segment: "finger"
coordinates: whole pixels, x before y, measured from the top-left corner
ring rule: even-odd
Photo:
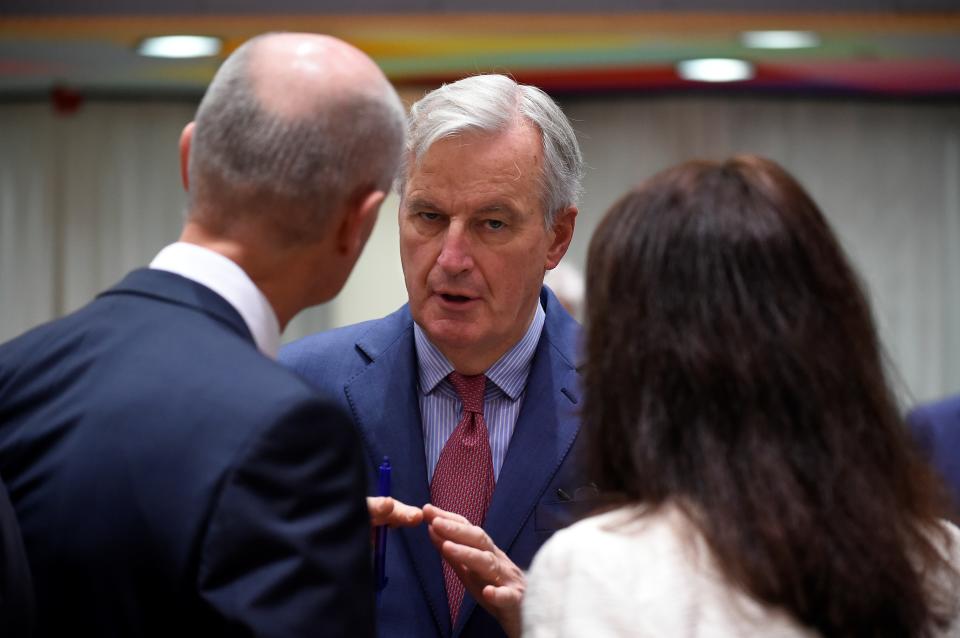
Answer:
[[[423,510],[425,520],[429,523],[437,519],[442,518],[459,522],[463,524],[469,524],[469,521],[464,517],[458,514],[441,509],[431,504],[425,504]]]
[[[522,592],[515,587],[486,585],[481,592],[483,599],[492,606],[503,609],[504,608],[519,607],[522,601]]]
[[[370,518],[371,526],[378,526],[387,524],[390,516],[394,509],[395,504],[392,498],[388,497],[367,497],[367,505]]]
[[[441,546],[445,539],[437,534],[437,533],[430,524],[427,527],[428,535],[431,541],[437,549],[439,552],[441,547]]]
[[[497,548],[483,529],[468,523],[463,523],[445,518],[438,518],[431,521],[430,526],[438,536],[462,545],[467,545],[481,550],[492,551]]]
[[[478,602],[498,619],[507,636],[514,637],[519,637],[522,633],[521,605],[523,596],[523,587],[496,587],[487,585],[481,592]]]
[[[410,527],[418,525],[423,521],[423,512],[420,508],[413,506],[394,500],[394,507],[386,522],[392,527]]]
[[[459,544],[446,541],[441,544],[441,553],[446,561],[456,568],[467,569],[475,579],[479,581],[478,585],[502,585],[502,574],[496,556],[490,552]]]

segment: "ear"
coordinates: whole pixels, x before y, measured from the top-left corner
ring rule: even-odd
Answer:
[[[349,205],[341,220],[337,235],[337,251],[342,255],[359,255],[370,236],[376,221],[379,210],[386,196],[385,191],[370,191]]]
[[[559,211],[555,218],[553,226],[549,233],[551,242],[547,252],[546,270],[550,270],[556,267],[566,253],[573,236],[578,209],[574,205]]]
[[[195,123],[191,122],[184,127],[179,140],[179,148],[181,175],[183,185],[185,190],[189,192],[189,157]]]

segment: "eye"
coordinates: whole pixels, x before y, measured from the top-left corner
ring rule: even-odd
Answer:
[[[440,216],[438,213],[432,212],[420,212],[416,214],[423,220],[431,222],[439,220]]]
[[[499,230],[505,227],[505,223],[503,221],[495,219],[489,219],[484,221],[487,227],[493,230]]]

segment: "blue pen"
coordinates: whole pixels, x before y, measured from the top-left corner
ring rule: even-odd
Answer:
[[[387,526],[383,525],[375,527],[374,554],[374,574],[377,604],[379,605],[382,591],[386,587],[387,581],[385,570],[385,564],[387,541]],[[383,461],[379,468],[379,483],[378,496],[391,496],[391,468],[388,456],[384,456]]]

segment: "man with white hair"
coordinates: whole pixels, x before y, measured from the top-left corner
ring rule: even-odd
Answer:
[[[552,531],[570,522],[580,505],[574,495],[587,493],[573,463],[579,395],[576,350],[579,327],[543,285],[544,273],[559,264],[573,236],[583,162],[572,127],[558,106],[543,92],[500,75],[480,75],[446,85],[430,93],[413,106],[401,178],[400,249],[409,303],[388,317],[305,338],[284,349],[280,359],[348,408],[366,446],[370,476],[386,455],[393,466],[393,497],[404,503],[422,505],[427,526],[400,529],[387,554],[387,583],[378,613],[380,636],[494,636],[519,632],[518,606],[524,589],[523,570]]]
[[[274,360],[282,328],[303,308],[328,300],[340,290],[364,245],[401,158],[405,113],[395,92],[376,65],[358,49],[333,38],[309,34],[271,34],[245,43],[223,63],[180,141],[182,173],[189,197],[186,221],[179,241],[164,248],[147,268],[137,270],[76,313],[40,327],[0,347],[0,470],[18,517],[36,592],[36,636],[272,636],[374,636],[374,605],[362,455],[355,431],[343,411]]]

